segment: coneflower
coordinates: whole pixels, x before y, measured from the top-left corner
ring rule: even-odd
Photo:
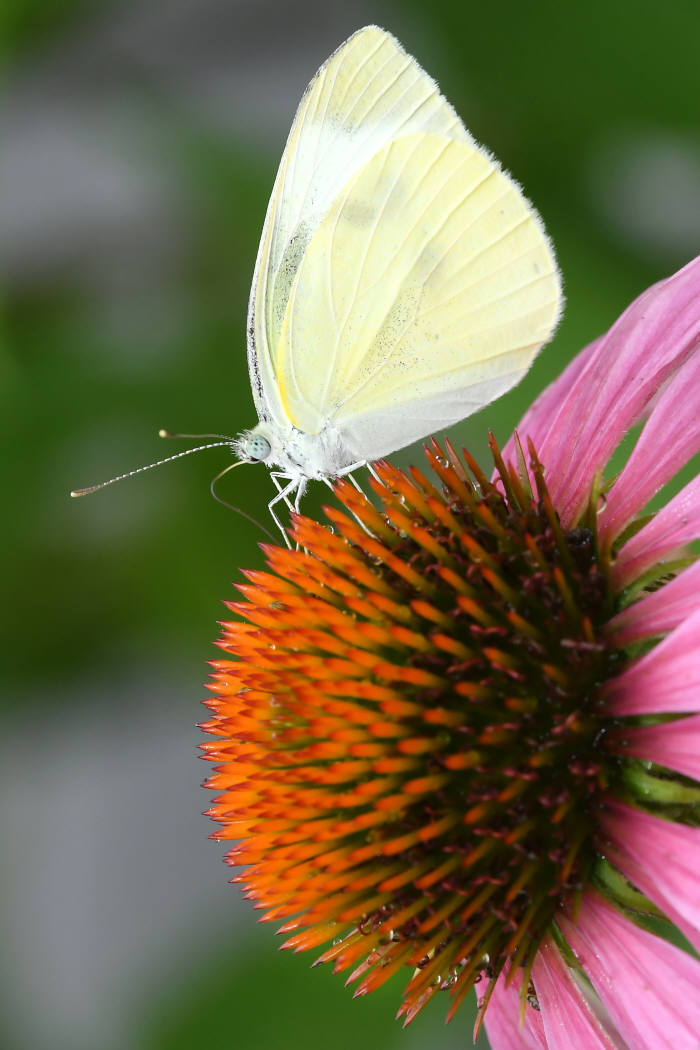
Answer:
[[[218,644],[232,659],[214,660],[212,719],[202,727],[218,738],[202,746],[217,770],[205,785],[218,793],[209,814],[221,825],[213,838],[237,842],[226,859],[245,869],[233,879],[286,936],[285,948],[316,949],[365,995],[405,966],[411,969],[399,1015],[408,1023],[437,991],[448,991],[450,1017],[475,984],[493,1050],[610,1048],[691,1050],[700,1046],[700,966],[689,945],[700,948],[700,653],[700,569],[687,545],[700,535],[700,483],[693,479],[654,516],[640,517],[650,499],[700,449],[700,264],[699,260],[638,298],[606,335],[587,348],[531,408],[502,453],[491,439],[495,470],[488,478],[470,456],[433,442],[426,452],[432,475],[375,464],[377,507],[345,481],[335,487],[344,510],[327,508],[328,525],[298,516],[291,529],[299,550],[264,547],[270,571],[250,571]],[[628,428],[647,420],[624,469],[608,480],[603,470]]]

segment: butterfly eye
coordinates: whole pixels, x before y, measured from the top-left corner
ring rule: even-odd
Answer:
[[[269,441],[263,436],[258,434],[248,436],[245,442],[244,451],[246,457],[252,461],[263,461],[267,459],[271,451],[271,446]]]

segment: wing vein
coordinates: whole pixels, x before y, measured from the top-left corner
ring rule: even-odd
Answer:
[[[456,242],[461,239],[464,235],[489,209],[493,205],[489,204],[466,228],[462,229],[436,261],[431,269],[423,280],[423,285],[427,282],[440,264],[449,253]],[[424,239],[420,252],[416,253],[416,257],[420,256],[427,246],[444,228],[447,222],[451,219],[467,198],[461,198],[445,216],[443,221],[436,231],[430,234]],[[430,201],[426,203],[421,215],[417,217],[409,233],[417,227],[420,221],[442,191],[447,183],[454,173],[450,173],[434,194]],[[482,185],[496,173],[492,170],[485,175],[481,180],[472,187],[468,196]],[[390,260],[372,287],[376,287],[384,278],[393,261]]]
[[[469,285],[471,291],[484,282],[492,278],[508,267],[513,265],[525,258],[533,252],[533,246],[529,246],[526,250],[514,257],[510,257],[488,272],[483,274]],[[510,234],[529,221],[528,215],[490,245],[478,252],[464,263],[462,267],[451,276],[453,280],[475,261],[496,244],[503,240]],[[438,301],[423,313],[425,317],[460,298],[463,292],[459,292],[447,298]],[[552,273],[538,274],[538,278],[547,277]],[[509,294],[520,289],[512,289]],[[529,285],[520,285],[521,289]]]
[[[342,134],[342,125],[327,121],[328,109],[343,63],[341,61],[334,71],[333,84],[326,93],[326,100],[323,119],[318,123],[318,127],[329,126],[333,128],[333,133],[326,141],[324,149],[324,157],[332,154],[334,146]],[[383,46],[384,41],[380,41],[373,51],[364,57],[351,76],[339,101],[341,104],[347,95],[351,86],[355,84],[362,70],[370,60]],[[318,149],[321,139],[320,134],[317,138],[317,148],[314,154],[314,161],[304,197],[299,201],[299,212],[308,198],[308,192],[313,183],[323,163],[323,157],[319,159]],[[357,92],[357,96],[348,115],[352,112],[364,92]],[[365,86],[365,92],[372,80],[384,69],[383,65]],[[363,141],[363,145],[370,138],[372,128]],[[391,55],[384,65],[388,65],[391,60]],[[333,204],[331,200],[329,207]]]
[[[390,188],[385,194],[381,209],[375,220],[370,237],[366,243],[363,257],[355,284],[355,291],[347,309],[342,328],[338,335],[336,343],[336,348],[340,346],[360,286],[362,274],[365,270],[368,256],[387,206],[391,199],[394,189],[415,153],[418,142],[412,152],[407,155]],[[429,174],[435,167],[449,145],[449,140],[445,140],[440,152],[430,160],[421,177],[420,182],[427,178]],[[406,235],[414,230],[427,209],[433,202],[448,180],[446,178],[441,186],[435,193],[431,201],[427,204]],[[380,330],[394,306],[397,299],[393,299],[385,313],[382,322],[376,331]],[[364,357],[361,357],[350,372],[348,380],[361,369]],[[370,288],[365,290],[365,294],[382,281],[389,265],[387,264],[379,277]],[[385,167],[391,151],[387,149],[383,167]],[[383,366],[383,362],[372,372],[372,376]],[[329,376],[325,394],[327,394],[331,376]]]
[[[370,383],[379,372],[385,367],[386,363],[412,323],[414,319],[409,317],[408,322],[404,325],[392,348],[363,381],[360,386],[353,390],[351,397],[355,396]],[[427,246],[434,237],[442,231],[447,223],[462,204],[466,198],[461,198],[445,216],[438,230],[425,237],[416,258],[420,257]],[[443,190],[445,185],[456,173],[451,171],[426,204],[407,235],[418,226],[421,220]],[[422,281],[423,286],[441,263],[455,242],[466,232],[461,230],[459,235],[451,243],[449,248],[435,262],[428,274]],[[376,332],[380,331],[397,302],[398,294],[386,310],[381,323]],[[467,197],[496,173],[492,168],[470,191]],[[384,268],[372,287],[365,291],[370,291],[383,281],[386,273],[393,259]],[[447,147],[449,140],[446,140],[446,144],[427,170],[426,175],[438,162]],[[349,374],[349,379],[360,371],[364,358],[362,356]],[[337,410],[347,403],[347,399],[338,404]]]
[[[357,66],[347,84],[344,92],[340,100],[341,103],[345,101],[351,86],[355,84],[359,75],[367,65],[371,59],[375,57],[385,44],[385,40],[381,39],[373,50],[367,53]],[[364,90],[365,92],[371,84],[373,79],[388,65],[391,60],[392,56],[390,55],[382,66],[369,79],[365,85]],[[364,92],[361,92],[356,95],[348,115],[352,114],[354,108]]]
[[[516,348],[509,347],[494,353],[490,353],[487,359],[490,362],[513,352],[514,349],[525,351],[529,349],[540,345],[540,340],[536,340]],[[439,371],[435,370],[430,372],[430,379],[440,379],[458,373],[468,367],[463,364],[456,366],[450,366],[449,368]],[[393,387],[392,394],[395,395],[401,391],[415,384],[415,379],[408,380]],[[353,401],[356,395],[354,393],[344,404],[345,409]],[[485,330],[491,332],[495,331],[499,327],[505,327],[505,325],[500,326],[492,326]],[[531,311],[522,316],[527,316],[537,311]],[[478,361],[473,364],[479,364],[483,361]]]
[[[354,292],[347,305],[344,318],[341,327],[336,329],[336,337],[334,342],[332,362],[327,372],[321,404],[325,404],[336,366],[338,353],[357,294],[366,263],[368,253],[386,206],[408,160],[396,175],[390,190],[386,193],[379,213],[375,219],[371,234],[365,247],[364,255],[356,276]],[[338,225],[343,210],[339,207],[335,220],[333,232],[330,239],[330,248],[327,255],[329,272],[332,276],[332,258],[333,246]],[[385,168],[391,150],[387,150],[382,167],[382,172]],[[331,307],[333,311],[334,320],[336,319],[334,298],[331,298]]]
[[[522,284],[516,289],[511,289],[485,302],[479,304],[478,310],[474,311],[470,310],[465,311],[463,315],[458,315],[455,324],[461,317],[465,317],[472,313],[478,313],[485,309],[493,306],[512,296],[515,291],[520,292],[550,278],[550,273],[541,274]],[[531,313],[541,309],[546,304],[539,303],[536,307],[524,314],[518,314],[518,319],[527,316]],[[476,335],[482,334],[480,331],[476,333],[470,333],[470,338]],[[512,323],[512,318],[503,323]],[[499,325],[491,327],[501,327]]]

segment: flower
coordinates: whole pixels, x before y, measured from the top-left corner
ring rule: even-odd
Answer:
[[[585,349],[533,405],[502,453],[492,439],[495,472],[489,480],[470,456],[433,442],[426,455],[439,481],[375,463],[378,508],[346,481],[335,487],[344,509],[325,509],[333,528],[299,516],[292,524],[299,550],[264,547],[270,572],[250,571],[218,644],[230,658],[215,660],[205,756],[218,764],[206,786],[218,792],[209,813],[220,825],[213,838],[237,841],[226,858],[245,869],[234,877],[266,919],[281,922],[287,948],[318,949],[365,994],[407,966],[411,972],[399,1014],[408,1022],[441,988],[450,992],[450,1017],[474,984],[493,1048],[684,1050],[700,1046],[700,965],[690,946],[700,949],[700,567],[687,546],[700,536],[700,481],[694,477],[654,515],[641,516],[650,500],[700,448],[700,259],[637,298],[607,334]],[[604,470],[626,433],[643,421],[636,443],[619,475],[606,480]]]

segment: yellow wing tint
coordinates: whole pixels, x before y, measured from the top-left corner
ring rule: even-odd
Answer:
[[[260,246],[249,306],[249,358],[254,392],[261,419],[267,410],[275,412],[277,395],[275,377],[278,360],[280,334],[292,284],[305,251],[331,205],[346,183],[377,153],[400,136],[421,132],[435,133],[463,142],[471,142],[470,136],[434,82],[390,34],[372,25],[351,36],[323,65],[309,85],[294,119],[271,197]]]
[[[513,181],[476,145],[433,134],[412,134],[385,145],[343,187],[312,238],[298,266],[280,334],[276,371],[284,411],[296,427],[315,434],[329,421],[352,434],[363,418],[378,423],[386,449],[374,448],[375,457],[462,417],[499,395],[518,380],[555,327],[561,304],[560,283],[553,256],[539,218]],[[425,408],[430,405],[430,419],[425,423]]]

